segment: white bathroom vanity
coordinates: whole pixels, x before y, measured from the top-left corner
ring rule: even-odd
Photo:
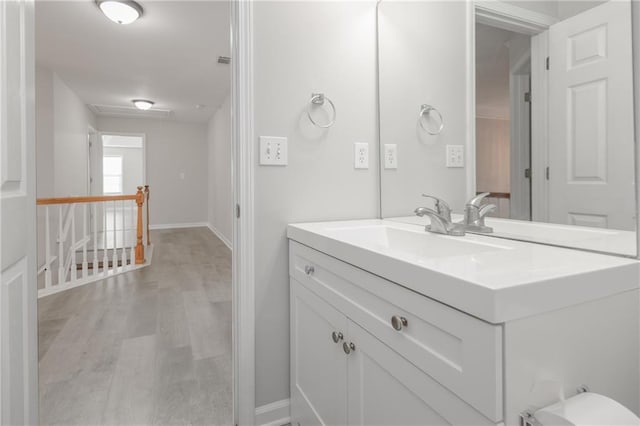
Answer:
[[[423,226],[386,220],[352,221],[288,225],[289,244],[291,352],[291,424],[296,425],[330,424],[351,425],[444,425],[518,425],[522,414],[574,395],[581,386],[614,399],[638,414],[639,392],[639,323],[638,262],[630,259],[523,242],[470,235],[456,237],[426,233]]]

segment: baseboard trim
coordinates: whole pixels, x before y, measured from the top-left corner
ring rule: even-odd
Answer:
[[[232,252],[232,245],[230,241],[218,230],[211,223],[207,223],[206,225],[217,238],[219,238]]]
[[[148,227],[152,230],[161,230],[174,229],[187,228],[204,227],[208,227],[208,223],[204,222],[196,222],[194,223],[185,223],[163,224],[153,224]]]
[[[255,411],[255,424],[261,426],[281,426],[290,423],[290,399],[284,399],[272,403],[257,407]]]

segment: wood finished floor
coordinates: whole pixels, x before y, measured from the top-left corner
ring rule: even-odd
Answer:
[[[206,227],[193,229],[153,231],[151,237],[154,247],[153,261],[151,266],[40,299],[38,304],[39,326],[40,422],[44,425],[184,425],[226,425],[232,422],[231,302],[231,252]]]

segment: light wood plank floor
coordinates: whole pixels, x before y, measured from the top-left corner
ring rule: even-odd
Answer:
[[[206,227],[192,229],[153,231],[151,237],[154,247],[152,266],[39,299],[40,420],[42,424],[87,425],[169,425],[173,424],[228,425],[232,420],[231,303],[231,252]]]

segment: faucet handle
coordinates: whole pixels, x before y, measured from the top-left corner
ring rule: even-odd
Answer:
[[[490,193],[489,192],[485,192],[477,195],[467,202],[467,206],[468,205],[474,206],[479,208],[484,198],[490,195]]]
[[[478,214],[479,218],[482,219],[487,215],[497,209],[497,206],[494,204],[488,204],[483,206],[480,210]]]
[[[431,199],[435,201],[435,206],[437,213],[445,218],[451,223],[451,209],[449,205],[444,200],[432,195],[426,194],[422,194],[423,197]]]

